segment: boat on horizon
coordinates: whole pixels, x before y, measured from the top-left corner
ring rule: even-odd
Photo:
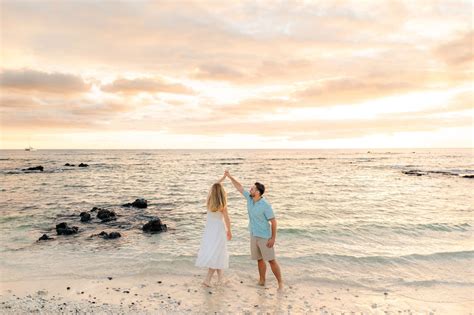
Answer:
[[[30,146],[29,145],[26,149],[25,147],[25,151],[36,151],[36,149]]]

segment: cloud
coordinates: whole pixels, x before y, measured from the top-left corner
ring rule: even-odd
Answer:
[[[297,99],[301,100],[309,106],[324,106],[342,104],[354,104],[364,100],[377,98],[402,93],[422,87],[419,82],[414,82],[406,80],[402,78],[390,80],[382,76],[369,76],[361,78],[343,78],[323,81],[301,91],[294,93],[294,95]]]
[[[64,73],[55,72],[51,73],[28,69],[14,69],[12,70],[3,70],[0,74],[0,83],[2,88],[20,91],[28,91],[52,93],[65,94],[83,93],[90,89],[90,85],[85,82],[81,77],[75,75]]]
[[[372,134],[388,134],[398,132],[434,131],[443,128],[451,127],[470,126],[472,121],[468,116],[461,119],[457,118],[409,117],[411,115],[401,115],[393,118],[388,117],[375,119],[358,119],[345,121],[337,120],[327,120],[289,121],[269,122],[249,123],[226,121],[228,122],[209,122],[205,124],[201,122],[193,122],[176,124],[167,128],[168,132],[175,134],[214,135],[218,134],[223,135],[238,134],[268,137],[279,137],[294,138],[310,140],[360,137]]]
[[[244,78],[244,74],[227,66],[215,64],[206,64],[198,67],[194,72],[193,77],[197,79],[211,80],[215,80],[234,81]]]
[[[474,61],[474,33],[471,29],[471,31],[440,45],[436,48],[435,53],[445,62],[449,65],[454,66],[471,66],[471,72],[472,70],[472,64]]]
[[[298,1],[271,3],[261,2],[157,2],[153,1],[89,2],[77,1],[57,2],[9,1],[2,2],[2,64],[5,69],[0,75],[2,90],[2,128],[14,130],[41,128],[89,128],[90,132],[106,130],[166,130],[179,134],[201,134],[217,136],[234,132],[247,134],[255,132],[256,120],[262,136],[301,137],[345,137],[352,134],[384,133],[393,130],[424,130],[466,123],[466,115],[454,119],[445,113],[469,110],[470,93],[459,95],[457,100],[407,116],[403,111],[390,110],[392,117],[377,116],[376,120],[362,120],[346,115],[347,121],[318,119],[310,116],[307,121],[258,121],[262,116],[283,115],[294,108],[323,110],[355,108],[363,102],[397,107],[385,99],[396,96],[449,90],[472,83],[472,8],[468,1],[362,1]],[[420,100],[407,99],[417,107]]]
[[[185,94],[190,94],[194,93],[193,90],[181,84],[175,83],[168,83],[161,80],[150,78],[144,78],[128,79],[120,78],[109,84],[101,86],[101,88],[103,91],[115,93],[122,93],[133,94],[142,92],[155,93],[162,92],[162,93]]]
[[[15,94],[14,95],[3,93],[1,94],[0,95],[0,99],[1,109],[3,110],[10,109],[14,111],[19,110],[27,110],[35,108],[36,108],[41,105],[30,96],[19,95]]]
[[[290,108],[291,107],[299,105],[292,101],[282,99],[272,98],[252,98],[250,99],[246,99],[236,104],[230,105],[214,105],[212,109],[213,117],[217,119],[223,119],[231,117],[236,118],[234,117],[240,118],[248,116],[252,116],[266,114],[274,112],[280,109]]]

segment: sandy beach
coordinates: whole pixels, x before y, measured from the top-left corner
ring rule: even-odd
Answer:
[[[183,277],[160,274],[126,278],[76,279],[61,279],[42,281],[31,281],[1,283],[0,311],[6,314],[43,313],[99,313],[104,314],[138,313],[142,314],[165,313],[187,313],[192,314],[213,313],[224,314],[228,313],[261,314],[301,314],[305,313],[328,314],[472,314],[472,292],[465,290],[453,291],[454,296],[446,296],[446,290],[434,287],[427,289],[414,289],[410,291],[395,291],[377,292],[358,288],[344,287],[333,285],[318,285],[288,281],[286,289],[282,292],[277,292],[274,280],[269,280],[266,287],[259,287],[251,276],[228,271],[225,284],[215,284],[211,289],[201,286],[202,276]]]

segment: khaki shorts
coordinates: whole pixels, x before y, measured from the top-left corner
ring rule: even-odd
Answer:
[[[266,261],[276,260],[275,259],[275,254],[274,245],[271,249],[266,246],[268,239],[254,236],[251,236],[251,240],[250,244],[251,250],[251,259],[255,260],[259,260],[262,259]]]

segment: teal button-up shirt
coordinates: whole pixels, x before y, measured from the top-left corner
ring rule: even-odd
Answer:
[[[271,238],[271,230],[270,225],[268,221],[275,217],[271,206],[263,196],[260,200],[254,203],[254,202],[248,191],[244,191],[243,194],[247,201],[247,207],[249,219],[249,229],[250,233],[254,236],[268,239]]]

